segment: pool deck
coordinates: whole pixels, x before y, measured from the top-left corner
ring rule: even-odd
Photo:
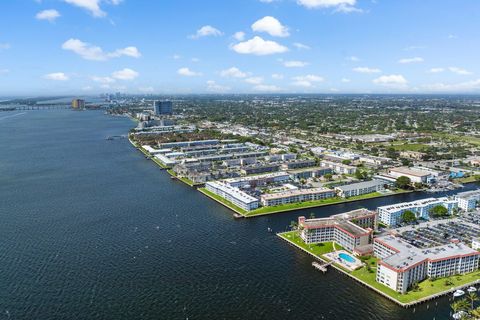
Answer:
[[[340,272],[344,274],[363,285],[367,287],[391,301],[401,306],[402,307],[407,308],[426,302],[430,301],[435,299],[452,293],[459,289],[463,289],[480,284],[480,279],[472,282],[455,287],[453,287],[447,290],[431,295],[406,303],[402,302],[372,286],[364,281],[354,276],[340,267],[334,263],[332,263],[331,266]],[[325,263],[331,262],[319,256],[318,256],[293,242],[282,235],[289,233],[290,232],[281,232],[276,235],[288,243],[294,246],[310,255],[316,259],[323,261]]]

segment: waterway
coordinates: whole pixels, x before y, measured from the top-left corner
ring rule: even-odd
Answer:
[[[312,212],[321,217],[362,207],[373,209],[380,205],[432,196],[416,193],[250,219],[234,220],[230,211],[180,182],[171,180],[168,175],[131,146],[127,139],[105,140],[108,136],[125,134],[134,124],[130,119],[107,116],[98,111],[78,112],[66,110],[41,111],[9,112],[1,113],[0,126],[0,319],[328,319],[447,319],[450,312],[448,297],[410,309],[403,309],[332,269],[325,275],[311,267],[312,258],[277,238],[275,232],[284,231],[293,219]]]

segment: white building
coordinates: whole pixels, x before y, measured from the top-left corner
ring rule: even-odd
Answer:
[[[379,220],[383,223],[388,226],[394,226],[398,225],[401,221],[401,217],[404,212],[408,210],[414,212],[417,218],[429,219],[429,211],[433,208],[439,205],[443,206],[447,209],[449,214],[452,214],[452,212],[458,205],[456,200],[447,198],[446,196],[441,198],[429,198],[410,202],[398,203],[396,204],[378,207],[377,210],[379,216]]]
[[[463,274],[476,271],[479,267],[480,257],[480,253],[462,243],[453,243],[436,247],[425,249],[416,248],[400,238],[392,236],[385,236],[374,239],[374,255],[381,259],[378,264],[377,268],[376,281],[400,293],[405,293],[411,286],[415,282],[421,281],[427,278],[438,278],[445,277],[457,274]]]
[[[455,197],[455,198],[458,202],[458,207],[463,210],[465,211],[469,211],[475,209],[478,201],[480,201],[480,190],[473,190],[475,191],[470,191],[458,193]]]
[[[426,171],[418,169],[412,169],[405,167],[396,167],[398,168],[393,168],[389,169],[389,175],[395,178],[398,178],[402,176],[406,176],[406,177],[410,178],[411,182],[414,183],[429,183],[434,180],[434,177],[431,172]]]
[[[265,194],[261,195],[261,202],[263,206],[273,206],[291,203],[312,201],[325,199],[335,197],[335,193],[333,190],[325,188],[310,188],[308,189],[302,189],[290,190],[277,193],[269,194]]]
[[[480,238],[476,238],[472,239],[472,249],[476,250],[480,250]]]
[[[259,175],[255,175],[237,178],[233,178],[222,180],[227,184],[233,187],[241,187],[252,186],[265,185],[271,183],[280,183],[285,182],[290,180],[290,175],[286,172],[275,172],[271,173]]]
[[[354,174],[357,170],[357,168],[353,166],[347,165],[341,163],[330,161],[323,160],[320,164],[321,167],[324,167],[332,169],[335,173],[340,174]]]
[[[375,224],[375,212],[364,209],[360,209],[338,215],[335,215],[327,218],[307,219],[304,217],[298,217],[298,223],[301,228],[300,235],[303,241],[307,244],[326,242],[334,241],[346,249],[353,252],[357,246],[365,246],[371,243],[371,238]],[[361,220],[367,222],[363,228],[352,221]]]
[[[219,182],[207,182],[205,186],[207,190],[221,197],[230,202],[236,206],[246,211],[250,211],[259,208],[259,201],[256,197],[251,196],[237,188],[231,186],[227,184]]]
[[[335,188],[339,196],[346,198],[354,196],[362,195],[385,190],[385,182],[378,180],[373,180],[369,181],[361,182],[347,185],[341,186]]]

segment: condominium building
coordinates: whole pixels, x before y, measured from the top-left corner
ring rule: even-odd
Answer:
[[[378,180],[373,180],[341,186],[335,188],[339,196],[346,198],[354,196],[362,195],[385,190],[385,182]]]
[[[85,107],[85,100],[81,99],[73,99],[71,104],[73,109],[84,109]]]
[[[291,170],[289,170],[290,175],[293,180],[302,179],[306,179],[316,177],[320,177],[326,174],[332,173],[332,169],[328,168],[316,167],[312,167],[314,168],[306,168]]]
[[[341,163],[330,161],[323,160],[325,161],[321,161],[320,166],[323,167],[331,168],[335,173],[340,174],[354,174],[357,170],[357,168],[353,166],[347,165]]]
[[[441,198],[429,198],[410,202],[398,203],[396,204],[378,207],[377,210],[379,216],[379,220],[383,223],[388,226],[394,226],[398,225],[401,221],[401,217],[404,212],[408,210],[416,214],[416,218],[429,219],[430,210],[435,207],[440,205],[445,207],[451,215],[453,211],[458,205],[456,200],[445,197]]]
[[[301,189],[291,190],[270,194],[265,194],[261,195],[261,202],[263,206],[273,206],[291,203],[311,201],[320,200],[335,197],[335,193],[333,190],[326,188],[311,188],[307,189]]]
[[[458,203],[458,207],[463,210],[465,211],[469,211],[475,209],[478,201],[480,201],[480,190],[473,190],[475,191],[470,191],[458,193],[455,197]]]
[[[236,206],[244,210],[249,211],[259,208],[259,201],[256,197],[251,196],[237,188],[231,186],[225,183],[212,181],[205,184],[207,190],[219,196],[232,203]]]
[[[153,101],[153,110],[155,115],[171,115],[173,112],[172,102],[170,101]]]
[[[404,293],[410,288],[413,283],[429,278],[436,278],[445,277],[457,274],[463,274],[473,272],[479,268],[480,256],[480,252],[476,251],[462,243],[454,243],[426,249],[420,249],[413,246],[400,238],[389,235],[374,239],[374,255],[381,259],[378,264],[377,268],[376,281],[400,293]]]
[[[365,246],[371,243],[371,237],[373,232],[373,228],[363,228],[353,222],[356,219],[362,219],[363,216],[370,218],[375,215],[375,213],[365,209],[358,209],[344,214],[332,216],[328,218],[307,219],[303,216],[298,218],[299,229],[301,230],[300,235],[303,241],[308,244],[327,242],[334,241],[346,249],[353,252],[357,246]]]
[[[261,186],[272,183],[281,183],[290,180],[290,175],[285,172],[276,172],[272,173],[259,175],[247,176],[245,177],[226,179],[222,181],[233,187],[241,188],[249,186]]]

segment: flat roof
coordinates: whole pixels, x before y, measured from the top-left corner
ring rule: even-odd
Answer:
[[[258,202],[258,199],[252,196],[251,196],[237,188],[235,188],[227,184],[218,182],[207,182],[207,184],[211,185],[211,186],[220,190],[226,193],[240,201],[247,204],[251,203]]]
[[[423,171],[425,170],[412,169],[404,167],[399,167],[395,168],[391,168],[388,170],[395,172],[407,175],[415,176],[419,177],[423,177],[431,175],[431,172]]]
[[[326,218],[304,219],[303,226],[308,229],[313,229],[325,227],[337,227],[347,232],[352,236],[357,237],[365,235],[369,233],[369,231],[349,221],[351,219],[365,217],[376,213],[366,209],[358,209],[352,211],[335,215]]]
[[[378,209],[385,211],[394,212],[399,210],[406,209],[421,207],[436,203],[441,204],[441,203],[456,202],[453,200],[451,200],[446,197],[441,197],[443,198],[428,198],[414,201],[410,202],[406,202],[383,206],[378,207]]]
[[[419,263],[429,260],[430,261],[442,260],[454,257],[461,256],[480,254],[479,252],[462,243],[452,243],[435,247],[423,249],[418,248],[410,244],[401,238],[390,235],[373,239],[373,240],[388,246],[398,252],[382,260],[382,263],[396,269],[404,271],[414,266]]]
[[[343,191],[350,191],[359,189],[363,188],[367,188],[377,186],[386,184],[382,181],[378,180],[370,180],[372,181],[368,181],[346,185],[336,187],[336,189],[339,189]]]
[[[462,192],[456,194],[455,196],[458,198],[463,198],[465,199],[475,197],[480,197],[480,190],[474,190],[470,191]]]
[[[334,193],[334,191],[330,189],[326,188],[311,188],[307,189],[301,189],[289,190],[281,192],[269,194],[265,194],[261,195],[262,200],[266,200],[279,199],[293,196],[302,195],[307,195],[325,193]]]

